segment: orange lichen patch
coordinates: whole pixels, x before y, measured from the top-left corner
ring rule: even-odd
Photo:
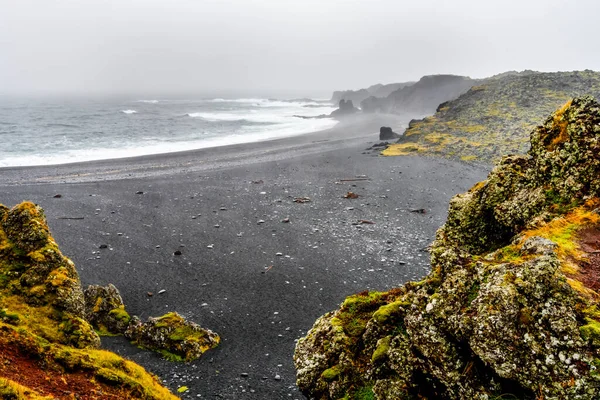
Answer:
[[[537,236],[546,238],[554,242],[558,245],[556,253],[561,261],[561,271],[568,277],[567,281],[574,289],[583,294],[597,296],[597,292],[600,288],[600,253],[595,253],[600,247],[596,248],[595,240],[600,240],[600,215],[592,210],[597,204],[599,199],[591,199],[583,206],[579,207],[562,217],[557,218],[538,228],[523,232],[521,244],[530,237]]]
[[[555,150],[557,146],[561,143],[566,142],[569,138],[567,128],[568,122],[564,116],[565,111],[571,106],[572,100],[567,101],[561,108],[554,113],[553,122],[555,129],[558,129],[559,133],[551,142],[547,148],[550,152],[551,151]]]

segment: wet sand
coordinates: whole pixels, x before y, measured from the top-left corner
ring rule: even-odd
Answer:
[[[145,157],[55,166],[0,169],[0,202],[10,207],[23,200],[32,200],[44,207],[52,231],[63,253],[75,261],[83,285],[114,283],[119,289],[130,313],[144,318],[174,311],[222,335],[222,344],[193,363],[173,364],[150,352],[135,348],[121,338],[102,338],[104,346],[134,360],[161,377],[174,392],[181,385],[189,388],[182,398],[261,399],[304,399],[296,387],[292,357],[296,340],[305,334],[319,316],[336,308],[345,296],[364,290],[386,290],[410,280],[419,280],[429,271],[427,247],[445,218],[449,199],[486,177],[488,170],[463,163],[420,157],[379,157],[377,151],[364,150],[378,142],[378,126],[406,123],[391,116],[373,116],[366,120],[351,120],[328,131],[273,141]],[[359,195],[357,199],[342,198],[349,190]],[[296,197],[309,197],[311,202],[294,203]],[[183,255],[172,255],[178,249]]]

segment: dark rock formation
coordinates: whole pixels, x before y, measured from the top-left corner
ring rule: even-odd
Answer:
[[[351,100],[355,104],[360,104],[365,99],[372,96],[378,98],[385,98],[391,93],[406,86],[414,84],[414,82],[404,82],[402,83],[395,83],[383,85],[384,84],[377,84],[373,85],[368,88],[355,91],[351,90],[343,91],[337,91],[333,93],[331,100],[332,103],[337,104],[341,100]]]
[[[126,310],[119,292],[114,285],[110,284],[104,287],[95,285],[91,285],[84,291],[86,310],[86,317],[88,321],[102,333],[123,334],[129,325],[130,317]]]
[[[351,115],[358,112],[359,111],[358,109],[354,107],[352,100],[343,100],[343,99],[339,101],[339,106],[338,110],[333,111],[330,115],[330,117],[342,117],[346,116]]]
[[[591,97],[574,100],[553,114],[531,133],[531,149],[527,156],[506,156],[484,182],[479,183],[467,192],[452,199],[446,224],[438,230],[431,252],[432,271],[422,282],[412,282],[388,292],[364,292],[346,299],[339,309],[322,316],[304,338],[298,341],[294,358],[298,373],[297,385],[311,399],[361,398],[392,399],[495,399],[509,395],[521,399],[600,399],[600,264],[593,261],[600,249],[600,106]],[[582,246],[579,237],[583,233],[594,238]]]
[[[133,317],[129,326],[126,331],[125,336],[137,345],[159,352],[168,359],[174,361],[191,361],[200,357],[204,352],[215,347],[220,343],[220,337],[210,330],[205,329],[194,323],[186,321],[183,317],[176,313],[172,312],[157,318],[149,318],[144,324],[137,317]]]
[[[388,140],[400,138],[400,135],[394,132],[393,132],[392,128],[388,127],[381,127],[380,130],[379,140]]]
[[[418,82],[412,85],[401,88],[391,93],[385,98],[378,98],[372,97],[366,98],[360,103],[361,109],[365,112],[377,112],[419,116],[428,115],[433,113],[440,103],[457,98],[478,82],[467,77],[451,75],[432,75],[422,77]]]

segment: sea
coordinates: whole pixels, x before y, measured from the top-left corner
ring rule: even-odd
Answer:
[[[181,151],[234,144],[246,143],[293,136],[326,129],[333,127],[337,122],[331,118],[303,119],[295,115],[310,116],[327,115],[335,109],[328,100],[298,99],[292,100],[255,98],[141,99],[28,99],[0,98],[0,167],[62,164],[85,161],[137,156]]]

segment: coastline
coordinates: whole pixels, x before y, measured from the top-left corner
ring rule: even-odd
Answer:
[[[296,388],[292,356],[296,338],[303,336],[319,316],[336,308],[345,296],[368,289],[381,291],[421,277],[428,272],[428,253],[424,251],[445,219],[449,199],[485,177],[487,169],[452,161],[418,157],[377,157],[378,151],[364,151],[378,141],[378,127],[385,124],[380,115],[370,121],[345,121],[329,130],[284,139],[149,156],[37,167],[0,168],[0,203],[11,206],[27,198],[43,206],[51,229],[63,253],[74,261],[83,285],[115,283],[129,311],[144,318],[173,310],[222,335],[222,344],[193,363],[175,364],[163,360],[154,354],[131,346],[121,338],[103,338],[103,345],[135,361],[161,377],[172,391],[184,385],[191,389],[182,395],[183,399],[216,397],[228,399],[303,398]],[[309,197],[311,201],[304,204],[294,202],[294,197]],[[357,199],[342,198],[349,190],[361,196]],[[411,212],[423,208],[425,213]]]

